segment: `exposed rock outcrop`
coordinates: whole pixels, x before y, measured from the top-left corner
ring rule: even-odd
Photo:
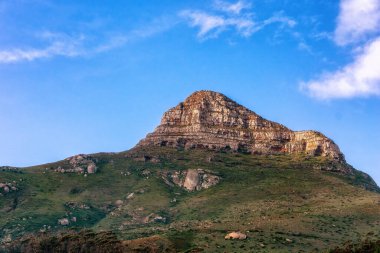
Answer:
[[[219,93],[210,91],[200,91],[194,93],[183,102],[166,112],[163,116],[160,124],[153,133],[147,135],[147,137],[139,142],[137,146],[165,146],[185,148],[205,148],[215,150],[230,150],[258,154],[291,153],[303,153],[318,156],[324,156],[339,161],[344,161],[344,157],[339,148],[333,141],[317,131],[293,131],[282,125],[265,119],[248,109]]]
[[[82,174],[84,173],[93,174],[97,172],[97,167],[96,165],[97,159],[92,157],[92,156],[81,154],[80,154],[65,159],[66,163],[65,165],[61,166],[58,167],[54,169],[56,172],[67,173],[78,173]]]
[[[71,202],[71,201],[69,202],[67,202],[63,205],[69,209],[82,209],[87,210],[91,208],[92,207],[84,203]]]
[[[14,180],[13,182],[10,182],[0,183],[0,196],[5,195],[9,193],[18,191],[19,190],[17,186],[17,184]]]
[[[143,222],[146,223],[156,222],[159,223],[166,223],[167,219],[166,217],[161,217],[163,216],[153,213],[150,214],[143,219]]]
[[[0,171],[5,171],[12,172],[21,173],[23,172],[19,169],[21,168],[9,166],[0,166]]]
[[[213,172],[201,169],[187,169],[189,170],[177,171],[169,171],[162,173],[162,177],[166,184],[172,186],[176,185],[185,189],[188,191],[192,191],[206,189],[219,183],[221,178]]]

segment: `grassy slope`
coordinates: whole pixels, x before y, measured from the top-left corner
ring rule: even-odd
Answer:
[[[20,191],[0,197],[0,237],[4,238],[10,234],[15,238],[27,232],[34,232],[49,226],[51,231],[66,229],[57,224],[57,219],[65,217],[77,217],[77,221],[68,227],[87,227],[97,231],[115,231],[120,239],[132,239],[159,234],[171,240],[179,250],[185,251],[191,248],[203,248],[207,252],[232,252],[236,251],[275,252],[291,251],[296,252],[319,251],[339,245],[348,240],[359,241],[366,237],[369,232],[372,237],[380,237],[380,195],[354,185],[363,181],[362,174],[350,178],[331,172],[325,172],[313,169],[314,165],[328,163],[322,159],[298,156],[281,155],[273,156],[256,156],[228,153],[214,153],[200,150],[180,151],[168,148],[148,150],[139,149],[117,154],[100,154],[94,155],[101,161],[99,173],[86,177],[82,175],[57,173],[44,168],[57,166],[61,163],[26,168],[22,173],[0,172],[0,182],[17,181]],[[158,173],[163,169],[180,169],[201,168],[219,172],[223,179],[221,183],[209,189],[190,193],[176,187],[170,187],[164,184]],[[236,230],[242,231],[248,235],[248,239],[244,241],[225,241],[224,236],[227,232]],[[129,156],[142,156],[147,154],[160,157],[161,162],[157,163],[136,161]],[[143,219],[152,213],[168,218],[166,223],[144,223]],[[88,209],[70,208],[64,205],[68,202],[84,203],[92,208]],[[146,168],[152,173],[148,177],[141,174]],[[127,195],[132,192],[136,193],[132,199],[126,200]],[[123,200],[123,204],[119,206],[114,205],[116,200]],[[213,162],[207,162],[211,156]]]

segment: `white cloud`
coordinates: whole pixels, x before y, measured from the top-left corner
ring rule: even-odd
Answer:
[[[48,58],[57,55],[65,55],[66,53],[59,50],[60,47],[56,45],[52,45],[47,48],[41,49],[14,49],[10,50],[0,51],[0,63],[8,63],[24,61],[32,61],[36,59],[44,58]],[[69,53],[70,56],[73,56],[73,53]]]
[[[301,84],[301,87],[307,91],[312,96],[321,99],[364,97],[372,95],[380,96],[380,66],[379,62],[380,56],[380,36],[369,43],[357,54],[353,63],[347,65],[337,71],[324,74],[318,79]]]
[[[297,24],[296,21],[288,17],[284,16],[280,13],[279,13],[267,19],[262,22],[264,26],[274,23],[280,23],[284,25],[289,27],[293,27]]]
[[[114,49],[119,48],[123,46],[127,43],[128,43],[129,39],[127,36],[123,35],[117,35],[113,36],[104,43],[97,46],[92,50],[88,50],[91,51],[93,53],[101,53],[109,51]]]
[[[304,41],[300,41],[298,44],[298,49],[302,51],[305,51],[312,55],[314,54],[312,49],[310,45],[309,45]]]
[[[126,33],[113,34],[106,36],[93,37],[90,39],[83,35],[72,36],[62,33],[56,33],[48,31],[36,34],[37,40],[38,42],[42,42],[46,46],[35,47],[13,48],[5,50],[0,50],[0,64],[21,62],[39,60],[37,59],[51,58],[59,56],[68,57],[91,56],[96,54],[110,51],[124,46],[129,42],[148,38],[164,32],[170,29],[179,22],[165,17],[155,19],[152,23]]]
[[[242,10],[251,8],[251,4],[244,1],[240,0],[235,3],[231,3],[220,0],[215,0],[214,3],[214,5],[215,9],[226,12],[227,13],[238,15]]]
[[[227,18],[223,16],[215,15],[210,14],[205,12],[194,10],[185,10],[180,13],[180,17],[181,16],[188,19],[190,27],[199,27],[198,37],[203,39],[212,37],[216,37],[219,33],[226,29],[230,27],[236,30],[240,35],[245,36],[249,36],[252,34],[254,26],[255,25],[253,21],[247,18]]]
[[[149,24],[144,26],[137,29],[132,30],[127,36],[131,39],[143,39],[151,37],[165,32],[171,29],[179,23],[178,17],[176,16],[163,16],[155,19]]]
[[[380,0],[341,0],[340,5],[340,12],[337,21],[337,26],[334,33],[334,41],[339,46],[345,46],[351,44],[358,45],[362,45],[362,41],[370,39],[368,43],[363,46],[354,48],[352,62],[335,71],[324,73],[314,80],[301,83],[301,88],[307,91],[308,94],[319,99],[330,99],[359,97],[376,96],[380,96],[380,66],[379,62],[380,56],[380,37],[378,34],[380,31]]]
[[[297,23],[292,19],[285,16],[281,13],[277,13],[271,17],[265,20],[257,22],[253,20],[253,13],[251,12],[241,13],[241,10],[249,7],[247,3],[240,1],[234,4],[228,4],[217,0],[217,5],[216,10],[221,10],[223,5],[223,10],[233,15],[215,14],[216,13],[197,10],[185,10],[180,12],[180,16],[188,21],[189,26],[199,28],[197,35],[198,38],[204,40],[204,39],[215,38],[222,32],[228,30],[235,30],[240,36],[247,37],[269,25],[275,23],[279,23],[283,26],[294,27]]]
[[[72,38],[65,35],[48,32],[44,32],[38,36],[49,41],[49,45],[42,48],[20,48],[5,50],[0,51],[0,63],[12,63],[26,61],[32,61],[37,59],[48,58],[56,56],[74,57],[83,54],[81,48],[81,44],[84,38],[82,35],[76,38]]]
[[[139,28],[129,31],[131,32],[111,36],[106,42],[104,42],[97,46],[89,52],[96,53],[100,53],[108,51],[125,46],[127,43],[142,39],[146,39],[165,32],[169,30],[179,23],[177,19],[173,19],[169,17],[164,16],[155,19],[149,24]]]
[[[340,12],[338,17],[338,21],[334,36],[335,42],[339,45],[346,45],[353,42],[356,42],[361,39],[366,35],[370,33],[376,32],[380,30],[380,0],[341,0],[340,5]]]

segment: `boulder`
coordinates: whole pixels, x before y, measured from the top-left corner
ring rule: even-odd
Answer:
[[[247,237],[247,235],[240,232],[232,232],[228,234],[225,237],[225,239],[230,239],[245,240]]]
[[[200,175],[198,171],[198,170],[191,169],[187,171],[185,179],[183,185],[183,187],[189,191],[193,191],[200,187]]]
[[[59,219],[58,222],[59,225],[66,226],[70,224],[68,223],[70,223],[68,218],[61,218],[63,219]]]
[[[96,173],[97,168],[95,164],[96,163],[91,163],[87,166],[87,170],[88,174],[92,174]]]
[[[2,240],[2,243],[8,243],[12,242],[12,238],[11,234],[8,234],[4,236]]]
[[[119,200],[121,199],[117,200],[116,199],[115,204],[117,206],[121,206],[123,204],[123,200]]]
[[[176,185],[185,189],[188,191],[192,191],[206,189],[217,184],[221,179],[221,177],[215,173],[207,170],[199,169],[187,169],[189,170],[177,171],[167,171],[162,174],[162,179],[163,177],[164,182],[170,186]]]
[[[3,187],[3,190],[6,194],[7,193],[11,190],[10,189],[7,185]]]

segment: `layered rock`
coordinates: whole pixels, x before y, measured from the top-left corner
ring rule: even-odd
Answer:
[[[163,116],[160,124],[153,133],[148,134],[146,138],[140,141],[137,146],[165,146],[185,148],[205,148],[215,150],[230,150],[255,154],[294,153],[303,153],[318,156],[322,156],[340,161],[344,161],[344,157],[339,148],[333,141],[317,131],[293,131],[283,125],[267,120],[223,95],[219,93],[210,91],[199,91],[194,93],[183,102],[166,112]]]

